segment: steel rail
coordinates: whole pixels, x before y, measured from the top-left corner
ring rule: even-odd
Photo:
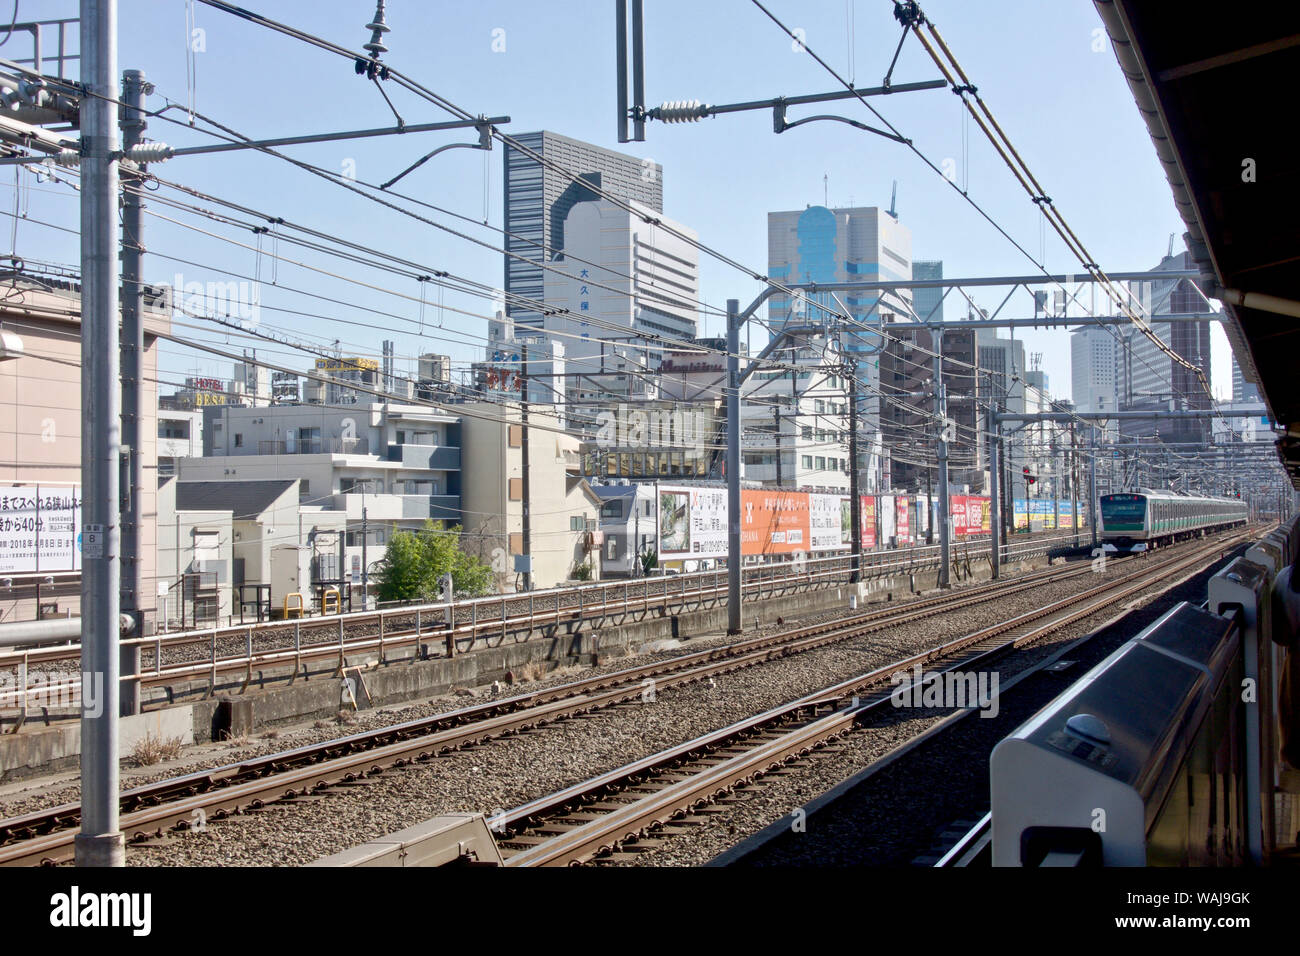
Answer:
[[[691,809],[802,755],[851,730],[893,696],[893,691],[876,691],[870,699],[835,710],[846,695],[859,692],[914,664],[955,657],[942,672],[988,663],[1029,642],[1093,614],[1108,605],[1145,590],[1205,560],[1225,545],[1218,542],[1141,574],[1137,581],[1112,581],[946,643],[692,741],[523,806],[505,815],[506,831],[525,830],[524,836],[508,835],[503,842],[536,844],[508,858],[507,866],[575,865],[614,851],[620,844],[641,838],[652,829],[689,814]],[[628,804],[541,842],[525,834],[551,815],[573,819],[574,808],[598,795],[637,783],[650,774],[669,771],[702,754],[704,768]],[[773,739],[754,741],[755,736],[808,714],[810,709],[833,707],[830,713],[807,721]],[[743,743],[746,737],[755,745],[716,764],[707,757],[729,743]],[[1008,640],[1001,636],[1045,618],[1050,620]]]
[[[910,602],[901,607],[873,609],[779,634],[766,635],[437,715],[146,785],[122,794],[123,832],[143,834],[139,827],[174,825],[189,820],[189,796],[235,793],[236,803],[210,796],[216,813],[250,802],[243,783],[262,782],[307,766],[324,779],[323,764],[333,761],[340,772],[330,779],[347,779],[361,765],[377,760],[397,763],[389,748],[398,745],[407,760],[413,752],[418,759],[547,722],[639,698],[644,678],[655,677],[659,688],[692,682],[912,621],[1000,598],[1091,572],[1091,567],[1057,567],[1012,579]],[[0,821],[0,865],[59,861],[60,842],[52,837],[77,825],[78,804],[66,805]],[[137,811],[163,810],[170,801],[180,801],[174,814],[136,816]]]

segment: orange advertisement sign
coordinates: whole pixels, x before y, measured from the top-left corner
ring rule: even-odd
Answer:
[[[808,495],[803,493],[759,490],[741,490],[741,550],[744,555],[785,554],[810,551],[810,524]]]

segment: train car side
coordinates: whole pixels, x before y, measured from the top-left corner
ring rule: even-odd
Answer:
[[[1100,498],[1101,536],[1104,549],[1118,551],[1143,551],[1187,538],[1201,536],[1209,532],[1242,524],[1248,520],[1248,508],[1245,502],[1234,499],[1183,496],[1171,493],[1144,490],[1140,492],[1105,495]]]

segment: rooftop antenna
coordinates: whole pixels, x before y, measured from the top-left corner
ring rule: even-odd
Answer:
[[[896,208],[897,180],[894,180],[891,195],[891,204],[888,213],[896,222],[898,219]]]
[[[828,190],[828,174],[824,173],[823,179],[824,181],[824,205],[829,209]]]
[[[1171,233],[1169,238],[1168,249],[1166,258],[1172,258],[1174,241],[1177,233]]]

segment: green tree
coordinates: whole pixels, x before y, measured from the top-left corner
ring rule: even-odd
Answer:
[[[445,530],[429,520],[419,532],[399,531],[392,536],[376,571],[379,598],[384,601],[413,600],[435,601],[441,597],[441,579],[444,574],[451,574],[456,594],[473,596],[487,593],[493,577],[490,567],[462,550],[459,541],[460,525]]]

